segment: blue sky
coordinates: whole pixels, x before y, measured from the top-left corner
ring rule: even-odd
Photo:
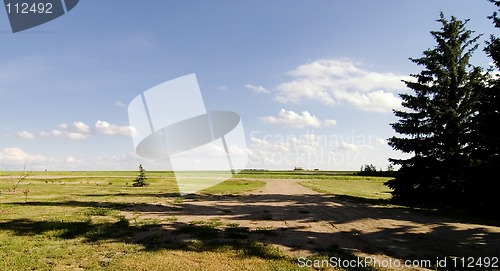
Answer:
[[[386,145],[385,140],[395,134],[388,124],[396,121],[390,109],[398,106],[398,93],[407,91],[400,80],[420,70],[407,58],[421,56],[422,51],[435,45],[428,31],[441,27],[436,21],[441,10],[447,15],[470,20],[468,28],[486,36],[497,33],[487,18],[495,9],[487,0],[362,1],[152,1],[84,0],[66,15],[33,29],[12,34],[4,8],[0,10],[0,112],[2,116],[0,130],[0,158],[4,169],[14,170],[26,167],[35,170],[134,170],[140,162],[148,169],[168,169],[166,163],[140,158],[135,153],[128,127],[127,103],[142,92],[158,84],[195,72],[208,110],[230,110],[240,114],[245,132],[251,168],[290,169],[296,166],[329,170],[356,170],[364,163],[386,168],[388,157],[403,157]],[[474,64],[487,67],[490,61],[479,49],[472,60]]]

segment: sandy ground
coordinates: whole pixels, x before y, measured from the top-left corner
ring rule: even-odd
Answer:
[[[437,256],[484,257],[500,256],[500,227],[476,224],[455,218],[448,218],[422,212],[388,206],[373,205],[342,200],[333,196],[323,195],[298,184],[299,180],[289,180],[269,179],[264,181],[268,184],[260,189],[240,196],[207,196],[200,199],[185,199],[183,203],[176,208],[163,206],[160,201],[156,208],[141,210],[141,214],[157,218],[176,217],[177,221],[165,225],[166,229],[180,224],[216,218],[225,223],[237,223],[241,226],[253,229],[273,229],[278,233],[274,235],[251,234],[251,238],[261,242],[277,245],[289,255],[295,257],[308,256],[335,244],[361,257],[369,256],[379,260],[411,260],[425,258],[435,260]]]

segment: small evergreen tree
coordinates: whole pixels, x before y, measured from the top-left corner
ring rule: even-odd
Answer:
[[[145,181],[147,181],[146,172],[143,167],[141,163],[139,166],[139,173],[138,177],[134,180],[133,185],[133,187],[141,187],[146,186],[149,184]]]
[[[388,142],[394,149],[413,154],[410,159],[389,159],[393,163],[401,166],[395,178],[385,183],[393,190],[394,200],[415,203],[452,203],[464,195],[473,162],[472,155],[475,139],[473,118],[478,114],[479,95],[485,76],[480,68],[471,66],[469,62],[471,56],[478,46],[477,41],[480,36],[472,37],[473,32],[465,28],[467,21],[461,21],[453,17],[448,21],[441,12],[439,21],[443,25],[439,31],[430,31],[437,44],[435,48],[423,51],[423,57],[409,60],[424,68],[420,73],[411,75],[415,80],[403,81],[415,94],[401,94],[402,104],[407,109],[393,111],[400,120],[390,126],[403,137],[391,137]]]

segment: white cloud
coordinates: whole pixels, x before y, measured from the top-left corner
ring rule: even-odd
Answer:
[[[259,149],[263,151],[269,151],[269,155],[270,154],[278,152],[289,152],[290,150],[290,143],[287,141],[281,140],[283,141],[275,142],[271,142],[267,140],[264,138],[261,139],[256,137],[251,137],[251,146],[256,147],[258,147],[254,149]]]
[[[143,158],[139,156],[134,152],[127,153],[119,154],[110,155],[112,154],[105,155],[101,155],[93,158],[92,161],[93,161],[91,169],[94,170],[137,170],[139,164],[142,164],[146,170],[171,170],[171,168],[167,167],[165,160],[159,159],[159,160]]]
[[[84,134],[86,134],[90,133],[90,127],[84,123],[82,122],[75,122],[74,121],[73,126],[77,132]]]
[[[32,140],[33,139],[35,139],[35,135],[32,133],[25,131],[21,131],[23,132],[19,132],[18,135],[19,137]]]
[[[250,139],[251,143],[249,147],[250,164],[254,164],[273,165],[286,164],[280,159],[276,159],[279,154],[279,158],[283,155],[291,152],[290,146],[290,142],[284,140],[278,141],[273,141],[262,138],[252,137]]]
[[[90,127],[81,121],[78,121],[73,123],[71,127],[65,123],[58,124],[59,129],[55,129],[49,132],[43,131],[38,133],[38,137],[65,137],[74,140],[81,140],[86,139],[90,137],[91,131]]]
[[[49,132],[47,132],[43,131],[39,133],[39,136],[42,137],[58,137],[63,135],[64,133],[63,131],[55,129],[56,130],[53,130]]]
[[[76,132],[68,132],[64,134],[70,139],[75,140],[80,140],[87,139],[89,136],[85,134]]]
[[[310,114],[308,111],[304,111],[299,114],[293,111],[288,111],[284,109],[281,109],[277,117],[269,116],[263,117],[260,119],[266,123],[277,124],[281,125],[285,127],[299,128],[310,127],[321,127],[321,123],[315,116]]]
[[[228,169],[228,152],[227,154],[221,140],[217,140],[207,144],[182,152],[170,155],[171,164],[174,170],[224,170]],[[232,142],[236,144],[229,143],[227,146],[232,165],[236,169],[244,168],[247,163],[248,149],[244,147],[236,142]]]
[[[216,88],[221,91],[224,91],[228,89],[225,85],[219,85],[221,86],[217,86]]]
[[[348,59],[321,59],[298,67],[287,74],[293,77],[291,81],[280,84],[277,88],[278,92],[275,97],[278,102],[285,103],[296,103],[304,99],[317,100],[326,105],[343,104],[347,104],[366,111],[386,112],[392,109],[401,107],[401,102],[396,93],[402,91],[406,88],[401,79],[409,80],[410,76],[404,76],[392,73],[383,73],[370,71]]]
[[[349,143],[343,142],[342,142],[340,146],[341,149],[349,151],[355,152],[359,150],[359,147],[357,145]]]
[[[338,125],[337,124],[337,120],[333,119],[327,119],[323,121],[323,125],[326,127],[330,127]]]
[[[67,124],[66,123],[62,123],[58,125],[59,128],[65,130],[69,128]]]
[[[67,162],[65,163],[72,164],[80,164],[84,161],[78,159],[73,156],[68,156],[65,161]]]
[[[106,135],[113,136],[115,135],[130,136],[136,133],[137,133],[137,131],[134,127],[128,126],[118,126],[114,124],[111,124],[105,121],[98,120],[95,124],[95,126],[99,132]]]
[[[264,87],[259,85],[260,86],[250,84],[246,84],[244,87],[248,89],[253,91],[253,92],[261,94],[259,93],[270,93],[270,91],[265,88]]]
[[[5,148],[0,150],[0,160],[3,162],[11,163],[30,162],[43,162],[49,160],[49,159],[43,156],[39,155],[34,155],[27,153],[21,149],[16,147],[8,147],[10,148]]]
[[[120,107],[126,107],[126,103],[125,105],[122,101],[116,101],[115,104],[115,106]]]
[[[380,145],[386,145],[387,143],[386,139],[380,138],[378,138],[377,143]]]
[[[58,129],[54,129],[50,131],[42,131],[37,133],[37,134],[26,131],[19,132],[17,136],[27,139],[34,139],[38,137],[47,138],[55,138],[64,137],[73,140],[82,140],[86,139],[90,137],[94,131],[91,127],[83,122],[77,121],[70,126],[66,123],[62,123],[58,125]],[[96,130],[105,135],[112,136],[118,135],[125,136],[129,136],[138,132],[135,128],[128,126],[118,126],[114,124],[111,124],[105,121],[98,120],[95,125]]]

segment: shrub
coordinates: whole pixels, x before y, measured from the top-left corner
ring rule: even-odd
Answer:
[[[144,169],[142,165],[139,165],[139,173],[138,177],[134,180],[133,185],[133,187],[141,187],[146,186],[148,185],[147,180],[146,174]]]

